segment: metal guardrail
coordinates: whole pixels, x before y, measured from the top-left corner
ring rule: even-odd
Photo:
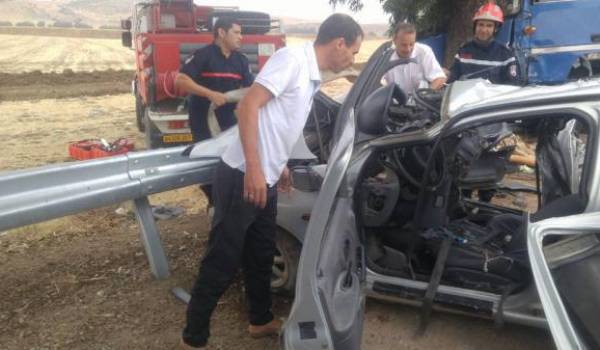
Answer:
[[[0,173],[0,231],[23,226],[129,200],[133,200],[141,233],[141,237],[152,272],[156,278],[165,278],[169,276],[169,268],[147,196],[152,194],[175,189],[198,183],[206,183],[211,181],[214,167],[219,160],[218,156],[209,154],[205,157],[192,159],[181,154],[186,147],[174,148],[130,153],[125,155],[86,161],[59,164],[11,172]],[[210,150],[212,141],[205,144]]]
[[[212,182],[213,170],[227,147],[238,134],[237,126],[221,132],[218,136],[195,145],[190,157],[182,155],[185,146],[181,147],[129,153],[124,155],[85,161],[57,164],[31,169],[0,173],[0,231],[11,229],[130,200],[134,201],[136,217],[140,228],[141,237],[152,272],[156,278],[164,278],[169,276],[169,269],[158,231],[147,196],[153,194],[192,185]],[[311,159],[315,158],[303,142],[299,142],[292,151],[292,159]],[[179,298],[183,295],[181,291],[176,293]]]
[[[0,173],[0,230],[5,230],[39,222],[129,200],[198,183],[210,182],[212,175],[212,169],[219,158],[211,157],[192,159],[181,155],[184,147],[150,151],[134,152],[120,156],[53,165],[19,171]]]

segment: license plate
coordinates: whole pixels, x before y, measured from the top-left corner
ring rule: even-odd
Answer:
[[[187,142],[191,142],[193,141],[192,136],[192,134],[173,134],[169,135],[163,135],[162,139],[164,143],[172,143]]]

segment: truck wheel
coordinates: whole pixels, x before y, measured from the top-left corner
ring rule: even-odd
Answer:
[[[161,142],[158,128],[152,124],[149,118],[148,114],[148,110],[149,109],[145,108],[144,118],[144,122],[145,138],[146,149],[154,149],[158,148],[162,146],[162,142]]]
[[[142,100],[140,96],[136,93],[136,117],[137,127],[140,132],[144,132],[145,128],[144,118],[145,116],[145,107]]]
[[[290,295],[294,294],[299,259],[301,251],[301,244],[288,232],[280,228],[279,227],[276,236],[276,251],[272,270],[271,285],[272,292],[279,294]]]

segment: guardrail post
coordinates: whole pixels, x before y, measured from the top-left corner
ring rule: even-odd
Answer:
[[[163,279],[169,277],[170,274],[167,260],[160,238],[158,230],[153,215],[152,210],[147,197],[145,196],[134,200],[136,217],[140,228],[140,233],[149,263],[152,274],[158,279]]]

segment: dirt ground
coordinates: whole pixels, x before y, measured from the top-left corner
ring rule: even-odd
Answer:
[[[34,71],[22,73],[0,73],[0,101],[32,100],[66,98],[70,97],[110,95],[131,92],[131,81],[135,74],[134,70],[113,70],[86,72],[75,72],[68,69],[62,73]]]
[[[60,73],[64,70],[69,69],[73,71],[101,71],[109,69],[120,70],[133,70],[135,62],[133,54],[131,50],[122,46],[120,40],[74,37],[57,37],[25,35],[0,34],[0,39],[4,45],[0,53],[0,71],[7,73],[18,73],[36,71]]]
[[[151,203],[182,207],[186,212],[180,217],[158,222],[171,270],[171,277],[161,281],[153,279],[139,238],[138,227],[129,202],[0,233],[0,349],[176,349],[184,319],[185,306],[169,292],[174,286],[191,287],[207,238],[208,221],[205,209],[206,201],[196,186],[151,196]],[[7,71],[0,69],[0,91],[0,115],[3,122],[0,135],[3,150],[0,154],[0,172],[69,161],[67,147],[69,141],[100,137],[112,140],[122,136],[134,139],[138,149],[144,149],[143,136],[136,130],[133,97],[115,88],[110,95],[94,94],[83,90],[77,95],[80,80],[87,84],[86,75],[74,74],[76,78],[59,74],[50,77],[39,72],[22,75],[25,70]],[[418,310],[410,307],[368,300],[362,348],[375,350],[396,349],[553,349],[552,340],[545,331],[510,325],[496,330],[491,321],[435,313],[426,335],[417,339],[413,336],[418,320]],[[277,338],[254,340],[246,335],[247,320],[242,281],[237,280],[222,299],[214,315],[209,349],[278,349]],[[275,295],[274,306],[276,314],[285,317],[293,300]],[[31,92],[25,97],[4,98],[19,89]],[[116,80],[130,83],[116,72],[99,74]],[[7,67],[6,57],[0,57],[0,67]],[[50,88],[57,90],[56,95],[48,94]]]

